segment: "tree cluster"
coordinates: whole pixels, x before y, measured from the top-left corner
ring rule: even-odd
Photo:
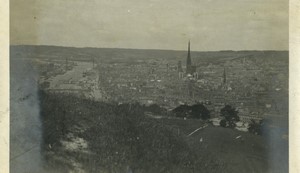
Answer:
[[[238,122],[240,120],[238,115],[238,111],[236,111],[233,107],[229,105],[225,105],[225,107],[220,110],[220,116],[225,118],[221,120],[220,125],[220,126],[224,127],[228,127],[233,128],[236,126],[236,122]]]

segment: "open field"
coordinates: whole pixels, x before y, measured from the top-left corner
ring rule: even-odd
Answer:
[[[186,139],[193,150],[195,152],[201,156],[208,156],[212,155],[221,160],[219,161],[227,166],[222,172],[246,172],[244,173],[253,172],[287,172],[288,168],[288,141],[283,135],[288,132],[286,126],[283,131],[279,128],[270,129],[269,133],[263,136],[258,136],[245,132],[219,127],[214,127],[210,125],[208,127],[195,133]],[[178,119],[162,119],[161,121],[167,126],[174,128],[178,128],[183,135],[187,135],[202,125],[204,123],[200,120],[186,120],[186,121]],[[199,142],[201,138],[203,142]]]

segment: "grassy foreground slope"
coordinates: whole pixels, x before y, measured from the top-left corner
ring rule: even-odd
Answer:
[[[272,172],[269,167],[268,143],[263,140],[263,137],[233,130],[209,126],[189,136],[191,132],[205,124],[205,122],[198,120],[162,119],[154,119],[144,115],[144,108],[138,104],[120,104],[97,102],[89,100],[81,99],[69,95],[59,95],[40,92],[41,110],[41,118],[43,125],[43,152],[47,162],[48,167],[57,171],[66,172],[72,170],[76,172],[132,172],[136,173],[149,172],[179,172],[183,173],[188,172],[228,172],[232,173],[237,172],[241,173],[252,172]]]
[[[197,170],[216,170],[221,169],[221,165],[216,164],[216,158],[211,158],[199,157],[187,143],[183,134],[177,133],[177,129],[166,126],[158,120],[150,118],[144,115],[142,107],[138,104],[123,104],[125,105],[110,104],[81,99],[71,96],[40,93],[41,105],[41,117],[43,124],[43,137],[44,141],[43,148],[44,155],[50,166],[59,168],[63,171],[67,171],[78,167],[86,172],[106,172],[126,172],[130,171],[135,172],[195,172]],[[75,146],[80,141],[85,141],[88,145]],[[69,141],[73,141],[73,145],[65,145]]]

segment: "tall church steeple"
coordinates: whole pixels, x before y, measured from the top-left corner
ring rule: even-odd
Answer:
[[[190,40],[188,43],[188,52],[186,66],[186,73],[189,74],[192,72],[192,66],[191,68],[192,64],[190,52]]]

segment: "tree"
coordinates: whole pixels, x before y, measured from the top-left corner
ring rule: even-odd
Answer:
[[[233,107],[229,105],[225,105],[225,107],[221,109],[220,114],[220,116],[224,117],[226,122],[228,122],[229,126],[229,127],[233,128],[235,127],[235,123],[240,120],[238,115],[238,111],[236,111]]]
[[[176,117],[184,118],[188,116],[188,114],[189,110],[190,110],[188,105],[181,105],[179,106],[172,110],[172,111]]]
[[[181,105],[176,108],[172,111],[175,115],[176,117],[180,117],[184,118],[185,117],[190,118],[201,119],[206,120],[210,118],[210,113],[208,109],[202,104],[196,104],[191,106],[185,105]]]
[[[190,114],[192,118],[194,118],[206,120],[210,118],[210,113],[208,109],[202,104],[194,104],[196,105],[192,105],[191,108]]]
[[[220,122],[220,126],[222,127],[226,127],[227,125],[227,121],[224,119],[223,118]]]

